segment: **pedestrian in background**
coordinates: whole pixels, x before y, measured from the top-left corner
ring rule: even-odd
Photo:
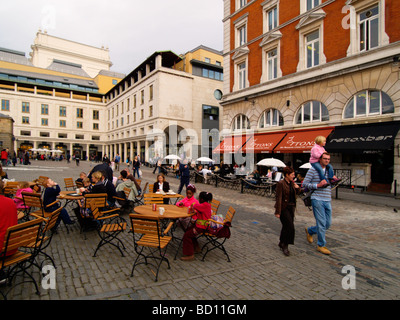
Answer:
[[[301,191],[300,187],[294,182],[295,174],[294,169],[290,167],[285,167],[283,170],[284,179],[280,180],[277,184],[276,189],[275,216],[280,219],[282,226],[280,237],[280,241],[278,245],[286,256],[290,255],[288,248],[288,244],[293,245],[294,243],[295,233],[294,220],[296,205],[296,197]]]
[[[183,163],[181,163],[179,167],[180,179],[180,184],[178,190],[178,194],[181,194],[182,190],[184,186],[188,186],[190,182],[190,175],[189,166],[186,159],[185,161],[184,159]]]
[[[313,167],[308,170],[308,171],[303,181],[303,187],[309,190],[315,190],[311,196],[311,202],[314,215],[316,221],[316,225],[305,229],[308,243],[313,243],[313,235],[317,234],[318,238],[317,245],[317,250],[324,254],[329,255],[332,253],[326,247],[326,240],[325,235],[331,224],[332,213],[331,202],[331,185],[326,182],[326,180],[321,180],[317,170]],[[330,161],[330,153],[324,152],[321,157],[320,162],[325,177],[328,177],[328,172],[327,167]]]

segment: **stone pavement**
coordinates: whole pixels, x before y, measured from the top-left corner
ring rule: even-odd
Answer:
[[[142,265],[135,270],[134,277],[130,277],[131,267],[136,255],[133,248],[132,234],[125,232],[122,238],[126,247],[125,257],[121,257],[118,251],[106,246],[99,250],[96,258],[91,257],[99,239],[95,232],[88,232],[86,241],[75,224],[68,232],[62,223],[48,250],[57,264],[55,289],[41,289],[41,296],[36,295],[31,284],[18,285],[9,295],[9,300],[100,300],[104,299],[127,300],[329,300],[368,300],[383,299],[396,300],[400,298],[400,253],[399,240],[400,200],[390,197],[366,196],[340,190],[338,199],[332,200],[333,212],[332,226],[327,233],[327,246],[332,252],[332,256],[326,256],[316,251],[316,238],[311,245],[306,240],[304,228],[314,223],[312,212],[299,201],[295,220],[296,234],[295,245],[289,247],[292,255],[285,257],[277,246],[282,223],[274,215],[274,199],[254,195],[242,194],[238,191],[197,184],[198,192],[205,190],[213,193],[214,198],[221,201],[219,213],[225,213],[230,205],[236,209],[230,239],[225,243],[232,262],[227,262],[222,252],[212,251],[203,263],[198,255],[193,262],[180,262],[181,250],[178,255],[178,259],[174,261],[175,248],[169,248],[171,269],[161,266],[158,282],[154,282],[154,275],[148,266]],[[94,164],[82,161],[79,168],[74,163],[33,161],[31,166],[6,167],[10,179],[31,180],[45,174],[63,186],[63,177],[78,177],[80,171],[89,171]],[[143,167],[143,186],[146,181],[153,183],[156,177],[149,168]],[[345,265],[355,269],[355,282],[349,280],[351,274],[341,270]],[[175,192],[178,188],[178,180],[170,175],[167,179]],[[41,274],[34,272],[36,278],[41,285]]]

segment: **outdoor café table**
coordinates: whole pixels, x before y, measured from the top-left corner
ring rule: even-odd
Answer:
[[[83,195],[81,194],[77,194],[76,192],[72,191],[60,191],[60,193],[58,197],[57,198],[61,200],[65,200],[63,207],[64,208],[69,204],[74,202],[74,201],[78,201],[83,199]],[[77,202],[75,203],[79,204]]]
[[[180,207],[175,205],[169,204],[157,204],[157,207],[155,211],[153,211],[151,203],[150,205],[144,205],[138,206],[134,208],[134,212],[143,216],[143,218],[149,217],[152,218],[158,217],[161,220],[167,219],[168,220],[177,220],[183,218],[191,217],[194,213],[188,213],[188,207]],[[178,240],[179,244],[175,256],[175,260],[179,249],[182,243],[183,238],[179,239],[179,238],[173,236],[173,238]],[[159,210],[160,207],[163,207],[165,210],[163,215],[160,215]],[[184,232],[186,231],[183,225],[181,224],[182,228]]]

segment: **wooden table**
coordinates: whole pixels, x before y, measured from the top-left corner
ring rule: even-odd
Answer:
[[[77,194],[73,191],[60,191],[60,193],[58,197],[56,197],[60,199],[71,200],[79,200],[83,199],[83,195],[82,194],[73,196],[68,194]]]
[[[175,205],[167,204],[157,204],[157,208],[155,212],[152,209],[152,205],[143,205],[135,207],[134,210],[135,213],[143,215],[143,217],[150,217],[152,218],[157,217],[161,219],[168,219],[175,220],[177,219],[190,217],[194,214],[188,214],[188,208],[186,207],[179,207]],[[162,207],[166,210],[165,211],[163,215],[159,215],[159,208]]]

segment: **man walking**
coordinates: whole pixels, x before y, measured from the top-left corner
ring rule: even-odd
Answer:
[[[323,254],[330,255],[331,253],[326,247],[325,233],[329,228],[331,224],[332,213],[331,202],[331,186],[325,179],[321,180],[318,173],[314,168],[310,168],[307,173],[302,186],[310,190],[315,190],[311,196],[311,200],[314,216],[316,221],[316,225],[305,229],[309,244],[313,242],[313,235],[317,234],[318,238],[317,245],[317,250]],[[330,153],[324,152],[320,159],[320,163],[326,177],[328,174],[326,168],[330,161]]]
[[[181,194],[182,190],[184,186],[188,186],[190,182],[190,174],[189,167],[186,159],[184,162],[179,165],[180,179],[180,184],[178,190],[178,194]]]

